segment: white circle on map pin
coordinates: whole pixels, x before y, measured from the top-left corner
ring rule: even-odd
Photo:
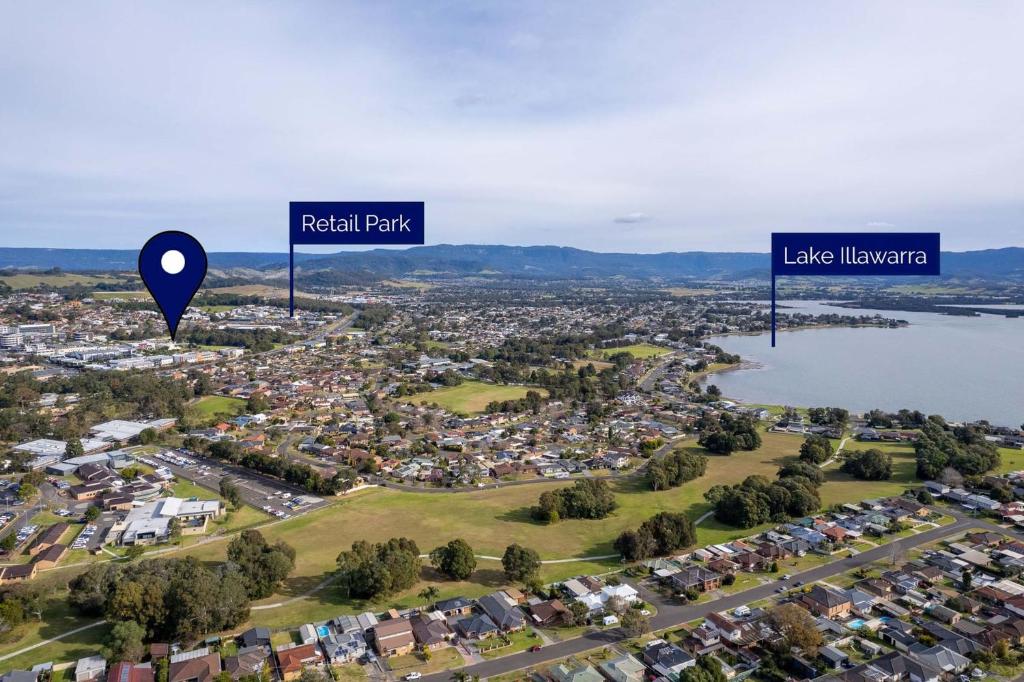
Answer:
[[[164,253],[161,258],[161,268],[167,273],[173,275],[180,273],[185,268],[185,259],[183,255],[180,251],[172,249]]]

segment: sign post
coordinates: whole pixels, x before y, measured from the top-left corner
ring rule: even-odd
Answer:
[[[330,244],[335,245],[422,245],[425,241],[425,214],[423,202],[289,202],[289,304],[290,316],[294,317],[294,245]]]
[[[776,276],[938,276],[940,272],[940,233],[772,233],[771,298],[771,347],[776,346]]]

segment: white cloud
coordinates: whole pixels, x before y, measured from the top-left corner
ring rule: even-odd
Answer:
[[[623,215],[617,216],[613,219],[613,222],[623,224],[627,224],[647,222],[653,219],[648,214],[641,212],[634,212]]]
[[[868,2],[864,4],[757,5],[642,3],[624,14],[617,3],[592,3],[584,14],[575,5],[449,3],[437,9],[427,4],[207,5],[92,3],[50,12],[30,2],[10,6],[0,29],[5,58],[0,68],[0,227],[3,245],[124,247],[169,226],[190,230],[216,250],[284,249],[288,200],[425,199],[429,242],[552,243],[604,250],[766,249],[771,230],[859,229],[880,214],[908,229],[941,229],[946,249],[1024,244],[1024,138],[1016,134],[1024,114],[1024,90],[1014,87],[1024,50],[1016,32],[1024,17],[1021,3]],[[641,206],[658,219],[625,240],[614,220],[624,206]]]

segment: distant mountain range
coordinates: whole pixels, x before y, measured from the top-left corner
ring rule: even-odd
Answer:
[[[732,279],[767,278],[770,271],[770,254],[745,252],[670,252],[654,254],[602,253],[566,247],[546,246],[519,247],[496,245],[434,245],[398,250],[377,250],[328,254],[296,254],[296,264],[303,274],[326,283],[330,280],[362,281],[414,276],[455,278],[500,276],[539,279],[567,279],[624,277],[634,279]],[[54,268],[69,271],[134,271],[137,266],[137,250],[115,250],[20,248],[0,248],[0,269],[44,270]],[[942,270],[945,277],[965,279],[1004,279],[1024,281],[1024,248],[1009,247],[967,252],[942,252]],[[288,264],[287,253],[214,252],[209,254],[210,269],[227,273],[243,270],[257,276],[279,277]]]

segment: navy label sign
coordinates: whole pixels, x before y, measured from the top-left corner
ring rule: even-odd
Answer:
[[[425,243],[424,202],[290,202],[289,207],[290,273],[290,314],[294,317],[294,246],[319,244],[332,245],[421,245]]]
[[[771,345],[775,347],[776,319],[776,276],[936,276],[940,274],[940,233],[772,233],[771,312]]]

